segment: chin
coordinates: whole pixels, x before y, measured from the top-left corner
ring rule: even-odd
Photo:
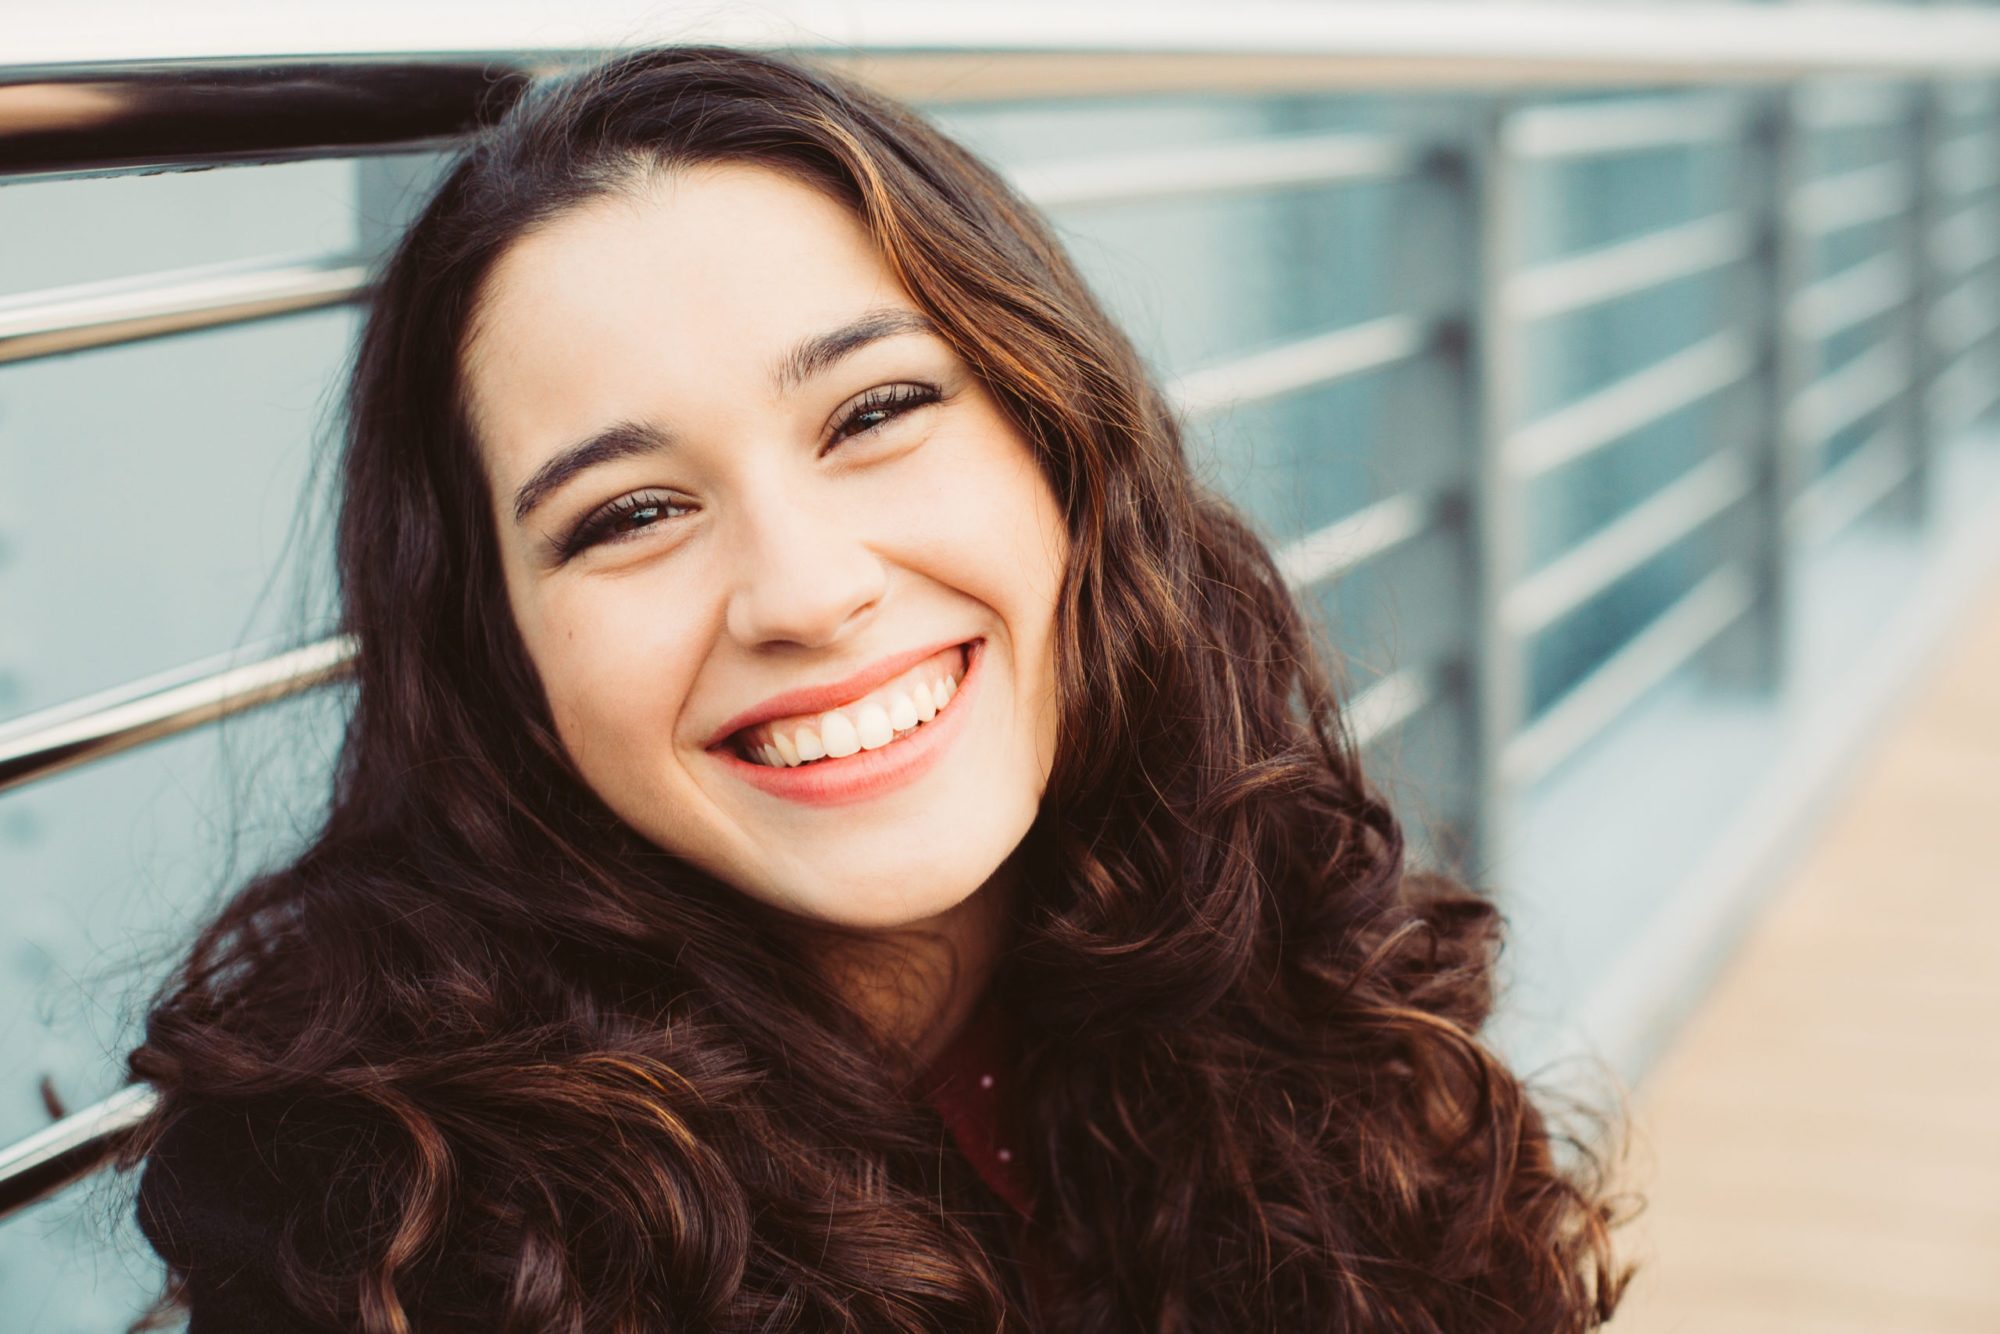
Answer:
[[[960,906],[988,882],[1004,860],[1004,854],[980,859],[953,858],[950,863],[926,862],[920,865],[878,866],[871,872],[849,873],[831,879],[821,876],[768,887],[765,896],[811,919],[864,930],[891,930],[931,920]]]
[[[818,920],[858,929],[889,930],[915,925],[951,911],[973,896],[985,881],[985,877],[961,881],[940,882],[932,880],[906,887],[874,881],[852,885],[844,889],[818,884],[809,895],[792,900],[797,909]]]

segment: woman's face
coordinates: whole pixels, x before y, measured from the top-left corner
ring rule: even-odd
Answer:
[[[814,918],[867,928],[917,924],[959,906],[997,870],[1031,826],[1052,765],[1057,728],[1052,629],[1067,548],[1059,503],[1020,436],[981,384],[921,315],[850,211],[815,189],[766,168],[725,164],[687,171],[575,209],[513,244],[489,276],[464,356],[468,403],[489,480],[509,602],[569,756],[608,806],[642,835],[751,895]]]

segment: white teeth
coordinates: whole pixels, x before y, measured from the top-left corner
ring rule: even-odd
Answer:
[[[841,713],[829,712],[821,716],[821,733],[827,756],[834,758],[842,758],[856,753],[862,748],[859,734],[854,723]]]
[[[957,675],[948,671],[934,680],[899,689],[885,689],[859,703],[826,712],[787,731],[769,727],[753,746],[746,738],[744,756],[770,767],[794,767],[824,758],[843,758],[865,750],[875,750],[937,717],[959,689]]]
[[[862,705],[856,714],[855,727],[862,749],[872,750],[887,744],[894,736],[887,711],[880,704],[871,701]]]

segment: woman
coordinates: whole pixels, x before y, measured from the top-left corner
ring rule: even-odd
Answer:
[[[1299,611],[1258,539],[1191,479],[1172,412],[1037,217],[988,169],[903,107],[786,61],[708,47],[639,52],[534,91],[470,145],[386,267],[353,373],[338,546],[345,628],[359,635],[358,692],[325,828],[297,862],[249,884],[204,933],[154,1011],[131,1068],[165,1095],[128,1159],[148,1159],[138,1211],[199,1334],[228,1330],[1571,1330],[1601,1323],[1618,1301],[1601,1170],[1587,1152],[1565,1167],[1524,1087],[1475,1038],[1490,1009],[1499,920],[1487,899],[1405,866],[1397,821],[1364,779]]]

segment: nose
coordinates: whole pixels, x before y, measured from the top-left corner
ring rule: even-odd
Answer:
[[[783,641],[817,648],[836,642],[868,619],[886,591],[887,570],[849,516],[834,506],[812,502],[800,489],[785,497],[766,492],[761,503],[738,510],[731,561],[732,581],[726,609],[726,629],[740,644],[754,648]]]

